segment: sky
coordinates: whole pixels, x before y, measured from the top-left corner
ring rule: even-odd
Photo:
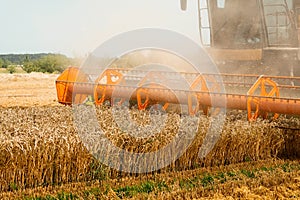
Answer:
[[[70,57],[83,57],[87,55],[104,42],[114,36],[124,32],[141,28],[159,28],[172,30],[185,35],[195,41],[200,43],[198,27],[197,7],[196,0],[189,0],[187,12],[180,9],[180,0],[74,0],[0,0],[0,22],[1,26],[0,33],[0,54],[19,53],[59,53],[64,54]]]

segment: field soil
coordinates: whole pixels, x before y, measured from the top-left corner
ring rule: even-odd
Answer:
[[[34,106],[58,105],[56,96],[55,81],[58,75],[54,74],[32,73],[28,74],[0,74],[0,106],[5,107],[19,106],[23,107]]]

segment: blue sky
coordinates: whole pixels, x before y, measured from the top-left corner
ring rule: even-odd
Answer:
[[[0,16],[0,22],[1,26],[0,35],[0,54],[15,53],[38,53],[43,52],[62,53],[72,57],[77,56],[83,56],[91,52],[98,46],[106,40],[114,36],[123,32],[145,27],[169,29],[184,34],[199,43],[198,23],[197,14],[196,0],[189,1],[188,10],[184,12],[180,10],[179,0],[73,0],[0,0],[1,9]]]

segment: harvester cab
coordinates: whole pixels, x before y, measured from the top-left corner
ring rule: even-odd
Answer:
[[[206,47],[208,52],[217,63],[220,64],[225,73],[229,66],[240,65],[252,65],[265,67],[267,71],[261,71],[266,74],[294,76],[295,75],[300,75],[299,59],[300,61],[299,42],[300,34],[299,30],[300,26],[300,0],[253,0],[249,1],[243,0],[198,0],[199,24],[199,29],[202,45]],[[187,6],[185,0],[181,0],[181,7],[185,10]],[[241,72],[246,73],[248,72],[240,68]]]

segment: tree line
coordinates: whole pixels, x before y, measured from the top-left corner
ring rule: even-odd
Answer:
[[[21,67],[24,71],[28,73],[33,72],[41,72],[46,73],[61,72],[69,66],[72,65],[78,65],[80,64],[77,60],[72,58],[68,58],[67,56],[60,54],[52,54],[48,53],[50,54],[14,54],[0,55],[0,68],[5,68],[11,73],[15,72],[15,66],[21,66]]]

